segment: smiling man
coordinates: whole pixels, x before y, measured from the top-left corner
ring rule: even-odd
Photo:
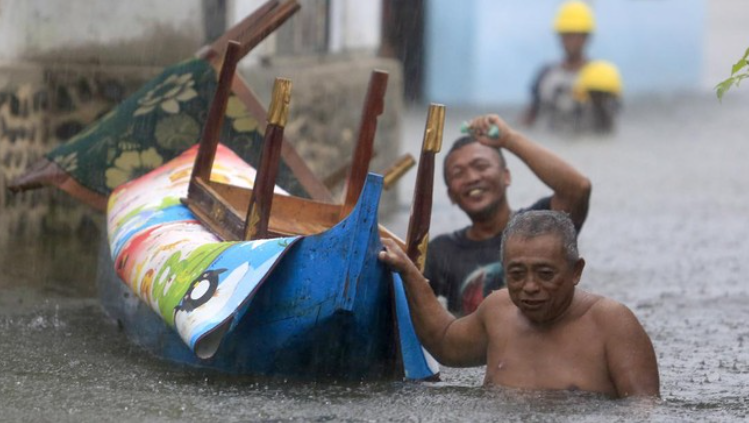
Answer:
[[[565,213],[553,211],[529,211],[512,218],[502,238],[502,261],[506,270],[507,288],[495,292],[485,299],[474,313],[459,319],[451,315],[439,304],[422,275],[396,243],[389,239],[383,240],[386,249],[380,253],[380,259],[399,272],[403,279],[416,332],[424,346],[442,364],[453,367],[486,366],[484,384],[529,389],[564,390],[579,390],[603,394],[614,398],[659,396],[659,376],[655,353],[650,339],[633,313],[625,306],[613,300],[577,289],[586,262],[578,254],[575,228]]]
[[[489,292],[502,287],[502,269],[498,256],[502,232],[513,213],[506,196],[506,191],[512,179],[502,154],[503,148],[521,159],[542,182],[552,189],[553,194],[540,199],[532,205],[514,212],[520,213],[530,210],[556,210],[568,212],[578,232],[586,219],[592,183],[587,178],[549,150],[538,145],[510,127],[498,115],[486,115],[474,119],[470,124],[472,136],[460,138],[453,145],[444,160],[444,176],[449,198],[469,216],[472,225],[457,231],[436,237],[429,245],[424,274],[431,283],[435,294],[446,298],[448,308],[451,312],[462,315],[472,312]],[[499,129],[500,136],[494,139],[485,136],[493,125]]]

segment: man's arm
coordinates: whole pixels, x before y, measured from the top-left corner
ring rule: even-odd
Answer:
[[[552,189],[554,193],[551,200],[551,209],[567,212],[578,230],[581,228],[587,216],[590,194],[592,189],[590,180],[554,153],[529,139],[522,134],[514,130],[497,115],[486,115],[475,119],[470,123],[475,133],[479,135],[478,140],[487,145],[506,149],[521,159],[542,182]],[[500,137],[495,139],[480,135],[487,134],[491,125],[496,125],[500,131]]]
[[[390,239],[383,239],[384,250],[379,255],[380,260],[399,272],[403,280],[407,295],[412,320],[418,337],[427,350],[442,364],[454,367],[465,367],[485,364],[488,341],[480,313],[474,313],[458,320],[440,304],[431,289],[428,282],[398,245]]]
[[[635,396],[660,397],[659,375],[657,361],[652,342],[637,318],[626,306],[609,300],[607,303],[603,325],[606,329],[606,356],[611,378],[616,388],[620,398]]]

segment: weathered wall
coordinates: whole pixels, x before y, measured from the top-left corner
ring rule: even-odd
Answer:
[[[65,63],[95,63],[119,65],[167,65],[191,55],[203,44],[202,0],[136,0],[122,1],[100,0],[1,0],[0,8],[0,60],[7,61],[24,60]]]
[[[0,0],[0,139],[0,235],[0,257],[19,244],[34,244],[43,234],[45,243],[53,233],[76,234],[101,217],[97,213],[69,198],[65,194],[49,188],[13,195],[5,189],[9,180],[20,174],[49,150],[76,133],[137,89],[164,66],[191,56],[203,43],[202,0],[132,0],[124,3],[105,0]]]
[[[41,68],[30,65],[0,68],[0,182],[3,188],[0,192],[0,233],[5,234],[0,239],[0,248],[6,245],[10,239],[24,233],[34,236],[40,233],[40,223],[49,210],[48,204],[50,197],[46,192],[31,192],[20,195],[11,195],[5,188],[7,181],[23,172],[28,166],[39,158],[50,147],[46,114],[49,94],[43,82],[43,73]]]
[[[120,102],[158,72],[159,68],[38,64],[30,63],[15,63],[0,67],[0,235],[0,268],[5,269],[0,282],[11,283],[19,280],[53,286],[60,281],[93,280],[95,269],[95,248],[105,224],[102,214],[74,200],[61,191],[53,188],[44,188],[11,195],[6,188],[9,181],[21,174],[47,152],[76,133]]]
[[[43,189],[12,195],[5,188],[8,182],[21,174],[38,160],[48,151],[74,135],[116,105],[157,73],[159,68],[108,67],[72,65],[64,66],[24,63],[0,67],[0,185],[4,188],[0,194],[0,233],[37,235],[44,231],[76,231],[91,212],[87,207],[81,206],[49,189]]]

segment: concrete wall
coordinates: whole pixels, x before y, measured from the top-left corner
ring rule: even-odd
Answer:
[[[470,104],[515,104],[527,102],[530,82],[540,66],[561,57],[558,39],[550,27],[561,0],[535,0],[531,2],[520,0],[466,0],[459,2],[448,0],[429,0],[427,5],[426,58],[426,100],[444,102],[451,105]],[[590,1],[596,14],[598,29],[589,46],[589,57],[613,61],[619,66],[625,85],[625,95],[630,96],[698,89],[701,85],[705,30],[705,0],[670,0],[648,1],[624,0]]]
[[[381,36],[381,0],[331,0],[331,21],[330,48],[331,52],[341,52],[355,50],[367,50],[373,52],[379,47]]]
[[[63,61],[69,63],[91,62],[103,64],[152,65],[166,65],[192,55],[203,42],[202,0],[130,0],[126,1],[94,0],[1,0],[0,8],[0,60],[7,61],[27,60],[40,61]]]
[[[8,245],[21,244],[32,246],[47,240],[51,233],[78,235],[100,217],[89,207],[77,203],[56,189],[48,188],[12,195],[5,190],[7,182],[21,174],[45,154],[118,103],[159,72],[161,67],[190,57],[203,43],[202,0],[177,0],[116,2],[107,0],[0,0],[0,164],[0,232],[6,235],[0,242],[0,251],[6,251]]]
[[[20,62],[0,65],[0,235],[0,268],[8,270],[0,279],[14,286],[56,285],[64,291],[70,288],[72,281],[79,281],[81,286],[94,281],[95,271],[96,245],[105,224],[103,214],[74,200],[61,190],[50,187],[13,194],[6,190],[7,183],[30,168],[47,152],[115,105],[120,100],[136,90],[159,70],[155,68],[78,65],[68,63],[60,65]]]
[[[379,47],[381,38],[381,0],[330,0],[328,52],[335,54],[339,53],[362,52],[375,53]],[[228,4],[229,21],[229,27],[240,21],[263,4],[266,0],[230,0]],[[241,65],[246,69],[260,64],[264,57],[271,56],[275,53],[275,36],[271,35],[243,60]],[[305,8],[305,1],[300,1],[301,7]]]

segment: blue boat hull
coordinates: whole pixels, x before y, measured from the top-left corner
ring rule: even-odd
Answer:
[[[106,251],[103,255],[99,280],[101,301],[108,313],[119,322],[129,337],[152,352],[167,359],[196,366],[207,367],[231,373],[275,376],[302,379],[375,379],[404,377],[395,314],[392,274],[376,259],[381,247],[376,216],[382,182],[381,177],[370,174],[357,206],[346,219],[324,233],[300,238],[288,251],[248,303],[241,308],[233,324],[219,330],[220,343],[216,353],[209,359],[200,359],[182,340],[150,307],[140,301],[117,277]]]

